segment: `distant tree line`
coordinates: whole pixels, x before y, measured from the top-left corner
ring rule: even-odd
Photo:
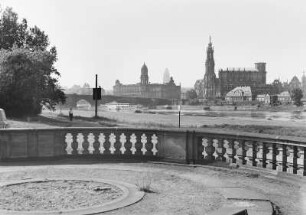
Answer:
[[[64,90],[65,94],[70,94],[87,95],[92,95],[93,93],[92,87],[87,83],[83,83],[85,84],[82,86],[78,85],[74,85],[70,88],[65,88]],[[105,91],[102,87],[101,92],[101,94],[104,95],[107,93]]]
[[[56,104],[60,102],[65,102],[65,95],[58,82],[60,74],[54,66],[54,64],[57,60],[57,52],[55,47],[49,47],[49,40],[46,34],[36,26],[32,27],[28,27],[27,20],[23,19],[19,22],[17,14],[11,8],[7,8],[0,12],[0,108],[4,108],[8,116],[14,116],[35,115],[40,113],[43,106],[50,109],[54,109]]]

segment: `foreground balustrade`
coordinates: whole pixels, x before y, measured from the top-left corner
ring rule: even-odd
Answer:
[[[150,160],[161,159],[169,161],[205,164],[218,161],[220,162],[235,163],[239,165],[246,165],[263,168],[300,175],[306,175],[306,138],[282,137],[260,134],[253,134],[241,133],[233,134],[228,132],[196,130],[192,131],[171,129],[143,129],[121,128],[59,128],[57,129],[8,129],[0,131],[0,160],[21,159],[35,159],[43,157],[82,157],[91,156],[99,158],[135,158],[143,160]]]
[[[304,139],[297,138],[289,139],[282,139],[278,137],[274,138],[268,136],[262,137],[258,135],[254,135],[254,137],[224,134],[212,134],[198,133],[196,134],[197,144],[194,150],[196,150],[196,156],[193,160],[194,163],[208,163],[216,161],[221,161],[229,163],[235,163],[239,165],[246,165],[264,168],[306,176],[306,143]]]

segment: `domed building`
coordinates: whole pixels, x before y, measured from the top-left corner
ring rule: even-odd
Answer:
[[[148,68],[146,64],[144,63],[141,69],[140,82],[141,83],[134,84],[130,84],[126,85],[122,84],[119,80],[116,80],[115,84],[113,87],[113,91],[114,95],[119,96],[126,96],[135,97],[150,98],[167,99],[176,100],[180,100],[181,90],[181,86],[175,84],[173,79],[174,78],[170,77],[170,81],[167,83],[160,84],[156,83],[150,83],[149,81]]]

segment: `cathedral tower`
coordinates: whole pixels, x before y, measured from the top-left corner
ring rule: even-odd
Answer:
[[[215,69],[214,54],[214,50],[212,46],[211,39],[211,37],[210,36],[209,43],[207,49],[207,55],[205,65],[204,86],[203,93],[203,95],[204,99],[208,99],[210,100],[215,99],[216,95],[216,81]]]
[[[141,69],[141,78],[140,76],[141,82],[139,82],[143,85],[147,85],[149,84],[148,69],[145,63],[144,64]]]

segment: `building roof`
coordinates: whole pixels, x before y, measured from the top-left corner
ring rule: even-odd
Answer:
[[[284,91],[280,93],[279,96],[289,96],[290,98],[290,93],[288,91]]]
[[[240,96],[252,96],[251,90],[250,86],[246,86],[242,87],[237,87],[232,90],[226,94],[226,97],[230,97],[235,96],[235,97]]]

